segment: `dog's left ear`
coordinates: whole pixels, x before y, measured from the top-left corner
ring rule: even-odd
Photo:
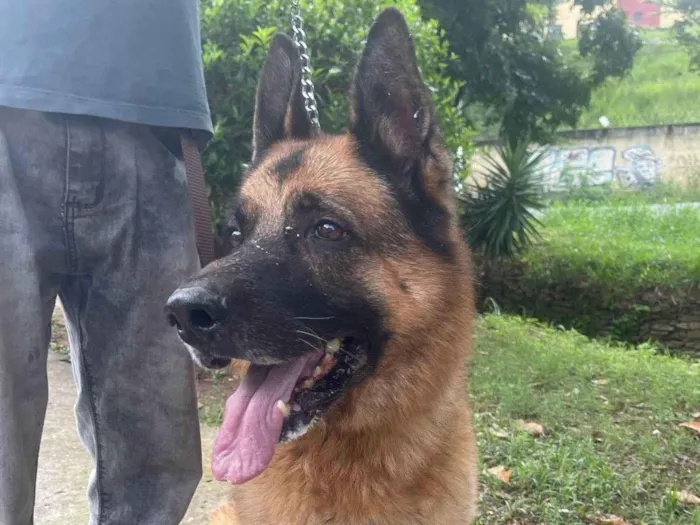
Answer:
[[[301,91],[301,63],[299,53],[293,41],[287,35],[277,34],[274,39],[270,48],[258,82],[253,131],[253,163],[260,159],[273,143],[286,139],[308,139],[316,133],[306,111]]]
[[[369,148],[373,157],[379,156],[381,162],[389,165],[392,173],[403,175],[411,171],[425,156],[429,140],[434,130],[434,110],[418,69],[415,51],[410,31],[401,13],[396,8],[388,8],[379,15],[370,31],[365,49],[358,65],[353,88],[351,130],[358,140],[362,148]]]

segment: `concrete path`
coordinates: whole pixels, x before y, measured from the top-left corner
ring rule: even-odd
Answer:
[[[48,370],[50,390],[50,396],[40,456],[35,523],[42,525],[86,525],[88,520],[86,489],[91,466],[89,459],[78,439],[73,412],[76,392],[72,377],[70,365],[57,354],[50,352]],[[210,427],[202,426],[204,476],[183,524],[206,525],[208,514],[217,508],[226,498],[227,486],[212,479],[209,469],[209,457],[216,430]]]

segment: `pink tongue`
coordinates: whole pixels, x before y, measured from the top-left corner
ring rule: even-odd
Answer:
[[[241,484],[259,475],[270,463],[284,423],[284,416],[277,407],[278,399],[288,403],[295,385],[302,376],[309,376],[322,356],[322,351],[307,354],[287,364],[273,367],[264,367],[251,365],[240,386],[227,402],[222,426],[219,431],[215,442],[212,460],[212,471],[216,479],[234,484]]]

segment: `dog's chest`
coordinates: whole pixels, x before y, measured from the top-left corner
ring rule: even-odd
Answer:
[[[457,502],[432,504],[425,501],[409,501],[402,498],[381,502],[370,499],[363,504],[358,502],[354,508],[348,508],[348,501],[316,500],[311,495],[304,495],[291,489],[286,498],[278,491],[274,491],[265,498],[261,493],[253,499],[249,493],[247,498],[234,503],[238,520],[219,525],[400,525],[462,525],[471,521],[468,506],[461,505]]]

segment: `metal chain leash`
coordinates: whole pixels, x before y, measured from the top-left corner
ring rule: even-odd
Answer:
[[[306,41],[306,34],[304,30],[304,24],[301,12],[300,0],[292,0],[291,11],[291,17],[293,33],[293,39],[299,51],[300,55],[302,68],[301,75],[301,84],[302,94],[306,111],[312,123],[316,128],[320,128],[319,114],[315,94],[315,90],[312,78],[311,62]]]

